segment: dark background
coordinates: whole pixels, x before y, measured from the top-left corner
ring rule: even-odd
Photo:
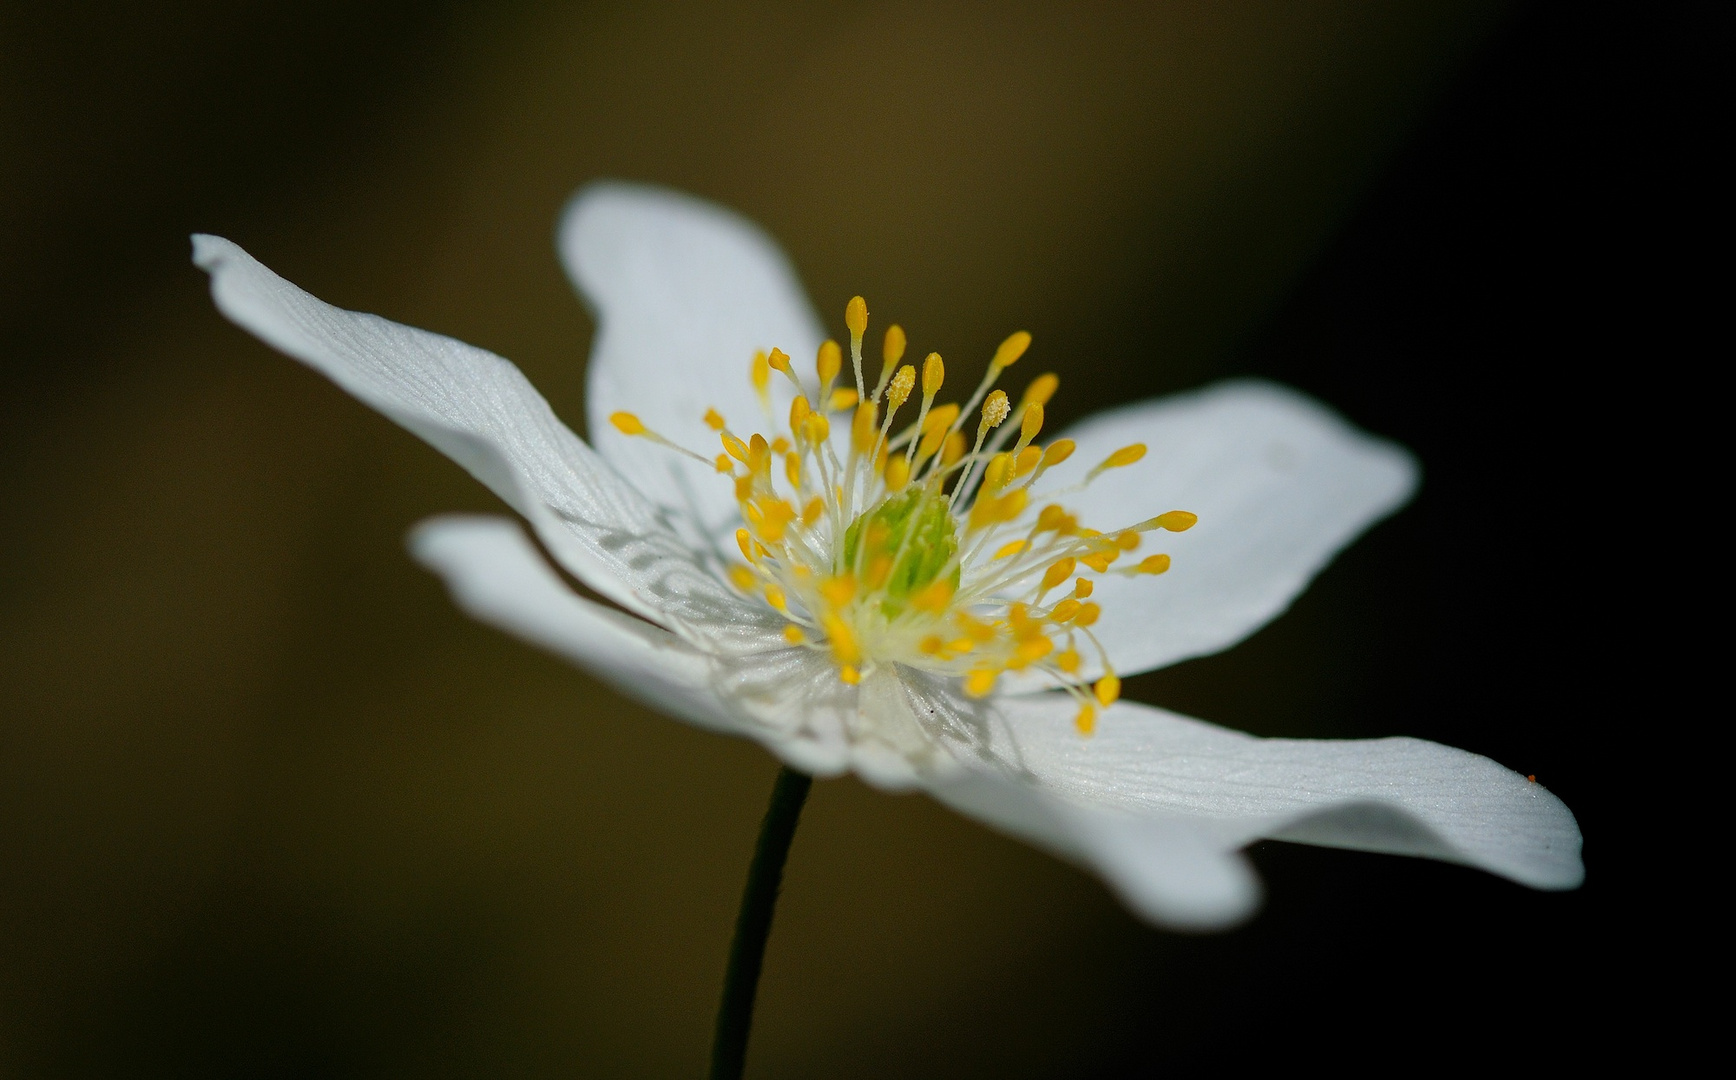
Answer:
[[[1575,810],[1586,835],[1587,886],[1554,896],[1446,865],[1273,844],[1254,848],[1270,901],[1247,928],[1206,938],[1162,934],[1131,920],[1092,879],[915,798],[886,798],[847,780],[818,785],[797,838],[770,952],[749,1073],[764,1076],[1137,1076],[1259,1063],[1406,1072],[1425,1064],[1542,1069],[1679,1044],[1654,1025],[1643,882],[1660,881],[1634,791],[1685,766],[1643,739],[1678,722],[1644,674],[1662,568],[1628,549],[1659,521],[1654,395],[1707,350],[1692,333],[1713,292],[1694,255],[1708,244],[1706,145],[1728,140],[1716,69],[1729,66],[1728,8],[1564,4],[864,5],[225,4],[0,6],[0,1076],[695,1075],[701,1070],[736,897],[774,764],[757,748],[679,727],[459,615],[402,552],[403,531],[428,513],[494,506],[455,466],[217,318],[187,257],[188,231],[221,231],[323,298],[456,335],[515,358],[566,418],[580,418],[588,323],[555,266],[549,237],[564,195],[597,174],[667,182],[742,208],[785,242],[832,323],[853,291],[912,331],[912,348],[974,357],[1017,326],[1036,333],[1033,361],[1061,372],[1060,418],[1246,371],[1290,381],[1419,453],[1426,472],[1420,499],[1345,554],[1287,616],[1229,653],[1127,681],[1127,695],[1267,735],[1433,737],[1535,774]]]

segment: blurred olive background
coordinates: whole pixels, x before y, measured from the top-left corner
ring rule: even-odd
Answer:
[[[668,183],[740,208],[785,243],[831,324],[852,292],[969,371],[1013,328],[1035,333],[1031,364],[1062,373],[1061,418],[1242,372],[1296,383],[1422,455],[1425,494],[1336,563],[1290,614],[1231,653],[1129,681],[1128,695],[1268,735],[1430,737],[1490,755],[1562,793],[1586,828],[1589,885],[1549,896],[1451,866],[1271,844],[1254,849],[1270,902],[1249,927],[1212,938],[1168,935],[1134,922],[1093,879],[918,799],[881,796],[850,780],[818,784],[795,842],[749,1056],[752,1076],[1135,1076],[1278,1059],[1376,1068],[1401,1047],[1435,1060],[1552,1059],[1601,1045],[1625,866],[1599,751],[1601,715],[1579,688],[1600,674],[1596,552],[1579,550],[1588,489],[1586,445],[1605,418],[1574,379],[1609,343],[1608,297],[1635,270],[1617,256],[1639,226],[1626,185],[1664,95],[1691,96],[1705,37],[1680,10],[1474,3],[802,4],[99,2],[0,6],[0,1074],[22,1076],[689,1076],[701,1073],[736,902],[775,764],[758,749],[653,716],[575,671],[461,617],[402,549],[406,528],[432,512],[500,507],[456,466],[214,314],[185,234],[220,231],[322,298],[463,338],[512,358],[577,427],[591,325],[554,261],[553,217],[572,188],[601,175]]]

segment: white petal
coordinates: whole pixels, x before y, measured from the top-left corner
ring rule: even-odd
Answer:
[[[1260,885],[1242,856],[1184,817],[1155,814],[1134,814],[1064,799],[1012,775],[977,772],[945,779],[929,789],[938,802],[1099,874],[1132,910],[1152,922],[1179,930],[1224,929],[1250,916],[1260,903]]]
[[[590,432],[601,453],[651,499],[704,523],[709,538],[725,538],[740,522],[730,483],[698,463],[619,434],[607,420],[616,411],[633,412],[654,431],[710,458],[720,453],[719,436],[702,422],[708,408],[718,408],[738,434],[782,431],[794,392],[784,376],[773,374],[771,414],[764,412],[748,377],[755,351],[782,348],[809,380],[822,332],[792,267],[773,241],[751,222],[717,206],[658,187],[600,182],[581,190],[569,203],[559,228],[559,251],[570,277],[595,310],[599,326],[588,371],[587,408]]]
[[[1040,488],[1051,491],[1074,483],[1119,447],[1144,442],[1149,453],[1134,465],[1104,472],[1085,491],[1060,497],[1090,527],[1109,532],[1176,508],[1198,514],[1198,524],[1182,534],[1154,530],[1122,567],[1156,552],[1172,555],[1172,569],[1160,576],[1102,575],[1093,597],[1103,608],[1096,632],[1117,671],[1127,675],[1215,652],[1237,643],[1283,612],[1317,572],[1364,529],[1407,502],[1418,480],[1415,462],[1403,448],[1359,432],[1319,403],[1275,384],[1238,380],[1097,415],[1064,434],[1079,444],[1072,458],[1047,474]]]
[[[1080,804],[1188,822],[1226,850],[1263,838],[1435,858],[1480,868],[1535,888],[1572,889],[1583,880],[1578,826],[1565,804],[1541,786],[1477,754],[1417,739],[1331,740],[1260,739],[1140,704],[1124,701],[1099,715],[1095,735],[1082,738],[1072,726],[1077,708],[1068,697],[1054,693],[1002,699],[993,755],[1047,790]]]
[[[449,455],[526,517],[561,564],[608,598],[718,648],[737,651],[764,648],[780,629],[767,608],[748,603],[728,589],[692,549],[678,539],[657,510],[575,436],[513,365],[494,354],[446,337],[328,305],[279,277],[227,239],[194,236],[194,261],[211,274],[214,300],[225,315],[273,346],[321,371],[344,389]]]
[[[855,692],[842,684],[831,661],[807,650],[786,648],[746,657],[721,656],[698,648],[655,626],[583,599],[560,580],[514,522],[503,518],[454,515],[427,520],[413,531],[410,544],[416,558],[446,581],[458,605],[469,615],[570,660],[639,701],[704,728],[754,738],[786,763],[814,775],[837,775],[849,767],[848,718],[855,710]]]

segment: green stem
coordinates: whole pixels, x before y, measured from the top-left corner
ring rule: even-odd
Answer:
[[[779,771],[761,827],[737,919],[714,1035],[710,1080],[737,1080],[742,1076],[757,986],[786,858],[812,779],[808,776],[783,766]]]

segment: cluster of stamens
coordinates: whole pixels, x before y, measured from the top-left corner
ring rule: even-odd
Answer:
[[[786,435],[739,434],[715,408],[703,416],[723,444],[714,460],[675,444],[624,411],[610,417],[615,428],[700,460],[732,480],[743,523],[735,535],[743,561],[727,570],[736,589],[762,599],[787,620],[784,633],[790,644],[829,652],[844,683],[854,684],[881,665],[902,664],[961,679],[965,694],[985,697],[1003,673],[1034,669],[1047,673],[1078,701],[1077,727],[1089,735],[1099,710],[1118,699],[1121,683],[1091,628],[1101,614],[1088,573],[1129,575],[1165,573],[1171,558],[1157,553],[1116,567],[1153,530],[1184,531],[1197,521],[1191,512],[1170,511],[1110,534],[1087,528],[1051,498],[1082,489],[1102,472],[1139,462],[1146,448],[1137,443],[1115,450],[1073,488],[1032,495],[1045,472],[1074,454],[1072,439],[1037,445],[1046,405],[1059,385],[1055,374],[1042,374],[1026,387],[1016,407],[995,384],[1031,344],[1030,334],[1018,331],[1000,344],[980,385],[964,405],[934,403],[946,375],[941,355],[930,352],[920,368],[902,363],[907,337],[897,324],[885,331],[880,379],[871,387],[863,380],[862,344],[869,317],[864,299],[855,296],[845,309],[856,387],[838,387],[843,349],[830,339],[817,352],[818,395],[811,396],[781,349],[755,354],[748,372],[766,418],[774,423],[770,384],[776,372],[795,386]],[[1081,677],[1083,647],[1093,649],[1104,673],[1092,684]],[[848,415],[850,427],[847,450],[831,440],[831,417]],[[916,417],[895,434],[894,418],[921,387]],[[964,423],[981,406],[973,440]]]

